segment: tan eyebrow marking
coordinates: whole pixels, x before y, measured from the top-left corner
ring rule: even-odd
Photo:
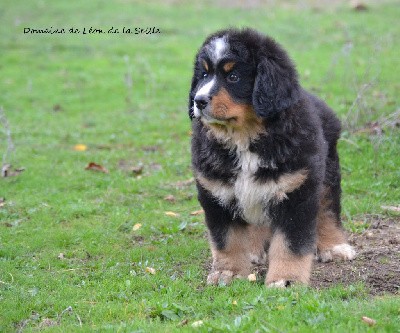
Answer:
[[[204,68],[208,73],[209,69],[207,62],[204,60],[202,60],[202,64]]]
[[[224,64],[223,68],[225,72],[227,72],[231,71],[236,63],[234,62],[226,62],[228,63]]]

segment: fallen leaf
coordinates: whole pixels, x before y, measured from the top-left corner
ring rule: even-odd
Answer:
[[[167,195],[165,198],[164,196],[164,200],[168,201],[172,203],[176,201],[175,197],[171,194]]]
[[[156,152],[160,150],[160,147],[158,146],[143,146],[142,149],[143,151],[148,152]]]
[[[130,170],[133,174],[137,176],[142,174],[143,172],[144,166],[140,164],[140,165],[132,167]]]
[[[191,326],[194,328],[201,327],[203,325],[203,321],[201,320],[193,322]]]
[[[376,320],[370,318],[365,316],[364,315],[361,319],[370,326],[374,326],[376,324]]]
[[[151,274],[154,275],[156,274],[156,270],[154,268],[150,267],[146,267],[145,270],[146,272]]]
[[[8,177],[9,173],[10,173],[11,165],[9,164],[4,164],[2,167],[1,172],[1,176],[4,177]]]
[[[158,171],[162,170],[162,165],[152,162],[154,163],[151,163],[149,167],[150,167],[151,170]]]
[[[93,162],[90,162],[85,168],[85,170],[98,171],[98,172],[109,173],[109,171],[107,169],[100,165]]]
[[[249,280],[247,281],[254,282],[257,280],[256,274],[252,273],[253,274],[249,274],[247,278]]]
[[[202,208],[201,210],[197,210],[190,213],[191,216],[195,216],[204,214],[204,210]]]
[[[382,209],[394,212],[398,212],[396,213],[400,212],[400,206],[381,206]]]
[[[166,213],[165,211],[165,215],[172,217],[178,217],[179,215],[180,214],[171,211],[167,211]]]
[[[142,224],[138,223],[137,223],[132,227],[132,231],[136,231],[140,229],[142,226]]]
[[[353,10],[359,11],[363,11],[368,10],[368,8],[366,4],[358,0],[355,0],[351,1],[350,5]]]
[[[53,106],[53,110],[54,112],[58,112],[63,111],[63,109],[61,105],[60,104],[56,104],[54,105]]]
[[[56,257],[61,260],[65,259],[64,253],[61,253]]]
[[[17,168],[13,170],[11,168],[11,164],[5,164],[2,166],[1,173],[1,177],[10,177],[17,176],[24,171],[25,171],[25,168]]]
[[[39,328],[47,328],[59,325],[60,324],[56,321],[52,319],[46,318],[42,319],[42,320],[39,325]]]
[[[6,199],[2,197],[0,197],[0,208],[6,205],[5,204]]]
[[[182,181],[179,181],[175,183],[171,184],[173,186],[179,189],[181,189],[191,185],[195,182],[194,179],[195,178],[190,178],[190,179]]]
[[[374,237],[374,236],[373,232],[369,231],[366,233],[366,238],[369,239],[375,238]]]
[[[180,326],[184,326],[188,324],[189,320],[187,319],[185,319],[181,321],[179,325]]]
[[[72,148],[76,151],[86,151],[88,147],[86,146],[88,145],[82,144],[77,144]]]
[[[237,301],[235,300],[233,300],[232,303],[232,305],[237,305]]]

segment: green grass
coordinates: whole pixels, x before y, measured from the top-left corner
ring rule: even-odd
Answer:
[[[190,126],[186,108],[194,54],[207,34],[227,26],[250,26],[270,34],[283,44],[297,64],[303,86],[316,92],[334,108],[346,125],[339,147],[343,172],[343,212],[348,228],[360,230],[351,222],[366,214],[388,214],[380,208],[400,203],[400,136],[398,130],[387,128],[380,137],[355,131],[394,112],[398,107],[399,6],[390,1],[369,5],[369,11],[359,12],[341,6],[317,11],[292,5],[287,8],[227,8],[210,2],[205,6],[182,3],[172,5],[127,1],[17,1],[5,0],[0,13],[0,103],[8,120],[16,150],[5,158],[16,167],[26,167],[18,177],[0,178],[0,197],[7,199],[0,209],[0,331],[54,331],[149,332],[192,331],[194,321],[203,321],[198,331],[232,332],[320,331],[335,332],[400,331],[400,302],[398,297],[389,296],[370,298],[364,285],[338,286],[322,291],[303,288],[270,291],[262,285],[239,281],[228,287],[209,287],[205,285],[206,267],[210,257],[202,216],[190,216],[191,212],[199,209],[193,184],[181,186],[190,177]],[[23,28],[88,28],[92,27],[107,30],[112,27],[159,27],[162,34],[150,35],[103,34],[99,35],[65,34],[61,35],[23,34]],[[109,169],[108,174],[84,170],[88,162],[95,162]],[[143,172],[139,177],[120,165],[122,160],[130,167],[143,165]],[[0,131],[0,156],[7,151],[6,134]],[[378,323],[372,327],[361,321],[361,316],[373,317]],[[86,144],[88,149],[82,152],[74,151],[75,144]],[[164,199],[168,194],[176,197],[174,204]],[[132,90],[126,83],[126,76],[132,76]],[[179,213],[176,217],[164,215],[168,211]],[[362,94],[360,101],[352,106],[358,93]],[[138,223],[142,225],[138,230],[131,229]]]

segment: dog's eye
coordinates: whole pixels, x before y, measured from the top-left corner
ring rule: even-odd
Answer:
[[[228,75],[227,80],[227,81],[231,83],[235,83],[239,81],[239,76],[237,74],[233,73],[232,73]]]
[[[203,78],[207,78],[208,77],[208,73],[206,72],[205,71],[202,75]]]

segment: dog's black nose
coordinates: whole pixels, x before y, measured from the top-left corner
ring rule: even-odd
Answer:
[[[196,107],[201,110],[205,109],[209,101],[209,97],[208,99],[207,96],[201,95],[203,96],[199,96],[195,97],[195,99]]]

